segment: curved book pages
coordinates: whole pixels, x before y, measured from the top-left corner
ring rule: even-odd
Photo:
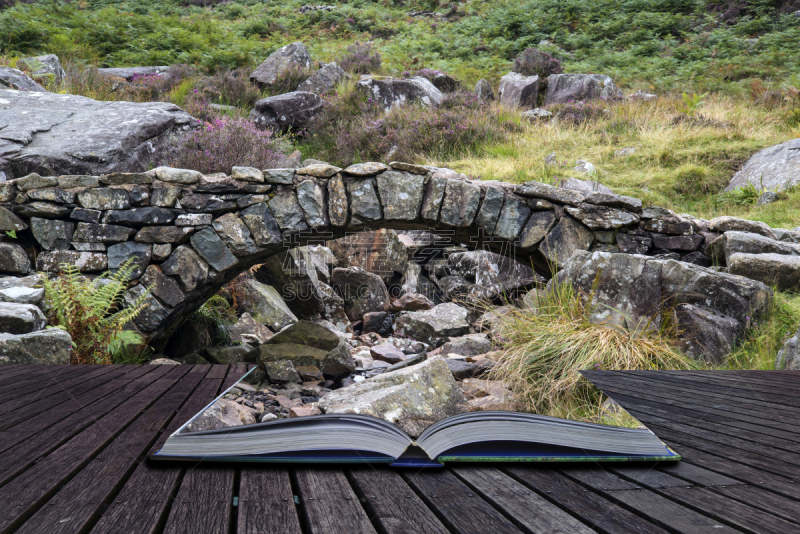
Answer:
[[[450,417],[431,425],[415,440],[391,423],[372,416],[349,414],[330,414],[284,419],[212,430],[186,431],[187,427],[217,401],[222,395],[169,436],[161,449],[150,457],[157,460],[174,460],[297,463],[381,463],[412,467],[433,467],[452,462],[562,462],[601,461],[673,461],[681,458],[649,430],[601,425],[532,414],[504,411],[469,412]]]

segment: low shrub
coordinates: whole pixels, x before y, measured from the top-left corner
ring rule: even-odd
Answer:
[[[368,74],[378,72],[381,66],[381,56],[373,47],[372,43],[363,43],[357,42],[346,47],[346,53],[337,62],[340,67],[346,71],[355,74]]]
[[[457,93],[446,96],[440,106],[436,108],[414,105],[399,106],[384,114],[383,108],[358,92],[353,92],[331,98],[323,113],[309,130],[309,152],[344,165],[359,161],[382,161],[386,159],[417,161],[425,157],[451,157],[477,150],[488,143],[503,140],[514,126],[497,108],[481,102],[472,93]]]
[[[62,271],[54,280],[45,280],[46,303],[49,310],[49,323],[68,332],[72,338],[73,347],[70,364],[96,364],[129,363],[130,347],[142,344],[143,339],[137,332],[124,329],[126,325],[135,319],[144,309],[145,294],[126,308],[121,308],[131,274],[136,266],[129,259],[115,272],[108,272],[93,280],[81,275],[76,267],[68,264],[61,264]]]
[[[695,197],[710,194],[716,194],[727,185],[729,179],[727,176],[712,172],[709,168],[703,165],[686,164],[679,167],[675,170],[674,179],[672,186],[677,193],[691,197]]]
[[[271,131],[261,131],[249,120],[239,117],[221,117],[207,122],[199,129],[191,132],[180,138],[175,146],[160,158],[164,164],[179,168],[193,169],[204,173],[229,172],[232,166],[250,166],[262,169],[274,166],[283,156],[281,144]]]
[[[249,80],[249,69],[241,68],[233,70],[226,70],[220,71],[210,76],[205,76],[197,80],[192,91],[189,95],[190,100],[202,100],[211,103],[247,108],[252,108],[255,102],[263,96],[261,91]]]
[[[527,48],[514,60],[513,67],[513,71],[527,76],[538,75],[542,80],[552,74],[558,74],[563,73],[563,69],[561,61],[549,53],[533,48]]]
[[[800,294],[775,291],[775,296],[766,319],[752,324],[739,344],[727,358],[725,368],[737,370],[755,369],[770,370],[775,369],[777,353],[781,349],[788,338],[794,335],[800,324]]]
[[[763,192],[763,190],[751,183],[748,183],[743,186],[730,191],[724,192],[718,195],[717,200],[720,204],[727,205],[735,205],[742,206],[755,204]]]
[[[153,75],[134,76],[130,81],[101,74],[95,67],[87,67],[81,63],[67,63],[65,69],[66,75],[60,84],[47,84],[47,88],[52,91],[84,96],[98,100],[111,101],[119,100],[140,102],[169,101],[180,103],[176,100],[187,95],[198,73],[197,69],[188,65],[176,65],[171,67],[165,76]]]
[[[551,291],[539,293],[531,308],[517,308],[501,318],[498,340],[502,343],[503,355],[491,372],[491,378],[505,381],[512,390],[520,396],[521,408],[531,412],[560,417],[600,421],[604,415],[602,394],[589,382],[580,375],[579,371],[591,369],[618,370],[649,369],[696,369],[701,365],[684,356],[675,349],[667,332],[637,333],[588,321],[591,299],[582,299],[570,283],[556,284]]]
[[[549,108],[554,115],[554,117],[559,126],[578,126],[588,122],[594,122],[606,116],[604,109],[607,109],[605,102],[586,102],[580,101],[556,105]]]

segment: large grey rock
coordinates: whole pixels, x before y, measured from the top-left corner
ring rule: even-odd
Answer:
[[[324,413],[355,413],[371,415],[382,418],[396,425],[412,437],[417,437],[425,428],[442,419],[461,413],[467,409],[463,395],[444,360],[437,356],[419,364],[390,372],[386,372],[364,381],[326,394],[317,405]]]
[[[583,203],[578,207],[566,206],[566,211],[575,218],[591,229],[608,230],[617,229],[637,223],[639,220],[639,216],[626,210],[604,206],[599,206],[587,203]]]
[[[680,304],[675,307],[675,316],[679,325],[680,333],[680,345],[684,353],[693,358],[715,364],[723,363],[725,358],[732,350],[737,339],[743,331],[743,325],[734,318],[718,314],[699,306],[688,304]]]
[[[60,83],[66,75],[57,55],[52,54],[33,57],[28,57],[22,58],[17,61],[17,67],[26,71],[33,77],[37,78],[46,77],[50,77],[56,83]]]
[[[353,321],[360,320],[365,313],[387,311],[390,303],[389,293],[381,278],[377,275],[369,272],[359,267],[351,267],[349,268],[335,268],[331,276],[331,284],[337,292],[344,300],[347,314]]]
[[[287,306],[300,316],[308,318],[321,316],[343,330],[347,328],[350,321],[345,313],[345,303],[327,283],[330,279],[330,264],[333,259],[328,249],[320,246],[305,246],[294,248],[268,258],[259,268],[255,274],[257,280],[275,287],[285,300]]]
[[[248,278],[242,286],[242,290],[248,303],[248,311],[258,323],[265,325],[275,332],[279,331],[285,327],[298,322],[297,318],[288,307],[281,295],[275,288]]]
[[[131,279],[139,278],[146,268],[152,257],[152,245],[132,242],[126,242],[109,246],[107,252],[109,269],[118,269],[126,260],[131,260],[135,267],[131,275]]]
[[[5,66],[0,66],[0,89],[6,89],[20,91],[46,92],[46,89],[39,84],[21,70]]]
[[[37,279],[41,284],[41,277],[37,276],[32,276],[19,279],[11,277],[7,279],[0,279],[1,282],[20,280],[19,285],[11,283],[7,283],[0,285],[0,302],[6,302],[20,304],[41,304],[44,298],[44,287],[34,287],[26,283],[27,279]]]
[[[605,206],[622,209],[639,214],[643,211],[642,203],[640,199],[626,196],[613,194],[610,189],[607,191],[587,191],[586,203],[601,206]],[[600,186],[601,188],[608,189],[604,186]]]
[[[365,162],[367,163],[353,164],[343,170],[347,174],[355,176],[371,176],[379,174],[390,169],[390,167],[380,162]]]
[[[268,97],[257,101],[249,116],[250,120],[256,124],[259,128],[282,132],[292,131],[300,134],[309,124],[310,120],[323,110],[324,101],[315,94],[307,91],[296,91],[280,95]]]
[[[443,93],[434,86],[432,82],[425,78],[417,76],[412,78],[404,79],[389,79],[369,78],[356,83],[356,89],[362,92],[375,103],[383,107],[386,112],[394,107],[410,103],[420,103],[426,106],[438,106],[444,97]]]
[[[515,192],[519,195],[526,197],[543,199],[554,202],[578,206],[587,199],[587,193],[575,190],[561,188],[538,182],[532,181],[515,187]]]
[[[750,184],[760,189],[774,190],[781,191],[794,186],[800,182],[800,137],[783,143],[765,148],[753,155],[737,173],[735,173],[725,190],[729,191]]]
[[[124,226],[78,222],[76,230],[71,238],[75,241],[82,243],[115,243],[127,241],[136,231]]]
[[[549,263],[559,269],[563,267],[576,251],[583,251],[588,250],[594,240],[594,233],[583,224],[570,217],[566,216],[561,219],[544,239],[540,245],[540,250]]]
[[[800,328],[796,333],[784,343],[783,347],[778,352],[776,356],[775,365],[775,370],[800,370]]]
[[[204,283],[208,277],[208,265],[190,246],[182,245],[176,248],[165,262],[161,266],[162,270],[165,274],[177,277],[183,291],[190,292]]]
[[[581,101],[601,99],[610,100],[622,98],[622,91],[617,88],[610,77],[602,74],[553,74],[548,77],[548,82],[544,104],[547,106],[560,103],[567,103],[571,101]]]
[[[494,231],[494,236],[513,241],[521,234],[525,226],[531,211],[526,202],[518,197],[512,195],[508,195],[505,200]]]
[[[727,216],[722,216],[710,220],[708,224],[708,230],[712,232],[718,232],[722,233],[730,231],[737,231],[758,234],[771,239],[777,239],[775,233],[767,224],[760,221],[755,221]]]
[[[441,349],[441,354],[445,355],[449,354],[453,354],[465,356],[475,356],[488,353],[493,350],[492,343],[486,333],[479,333],[477,334],[470,334],[452,339],[443,345]]]
[[[538,75],[528,76],[513,72],[511,72],[501,77],[499,91],[500,96],[499,99],[501,103],[507,106],[512,107],[535,108],[537,104],[537,100],[539,89],[539,79]]]
[[[353,233],[343,238],[327,242],[338,267],[358,267],[380,276],[387,284],[399,273],[405,273],[411,256],[411,251],[407,245],[394,230],[383,229]]]
[[[492,89],[491,85],[488,81],[484,79],[480,79],[476,84],[474,92],[477,98],[482,102],[487,102],[495,100],[495,95]]]
[[[217,401],[187,426],[186,431],[192,432],[197,431],[213,430],[252,424],[256,423],[256,411],[232,400],[224,398]]]
[[[326,64],[298,86],[296,90],[310,92],[319,95],[323,95],[334,90],[337,84],[343,81],[349,77],[345,71],[334,62]]]
[[[69,364],[72,345],[72,339],[66,331],[59,329],[53,328],[20,335],[16,335],[0,333],[0,364]]]
[[[429,344],[433,346],[439,346],[446,342],[448,338],[461,336],[469,333],[469,325],[467,321],[467,309],[452,303],[440,304],[429,310],[402,313],[396,318],[395,332]]]
[[[297,42],[284,46],[274,52],[257,67],[250,75],[250,81],[263,88],[274,84],[277,78],[286,71],[290,69],[307,69],[311,67],[312,60],[307,48],[302,42]]]
[[[200,182],[203,176],[199,171],[188,169],[183,169],[164,166],[160,166],[147,173],[152,174],[162,182],[174,184],[192,185]]]
[[[453,179],[447,179],[447,183],[443,200],[441,204],[440,221],[443,225],[454,227],[466,227],[472,224],[477,214],[481,197],[481,190],[479,186],[465,181]]]
[[[328,201],[329,203],[328,210],[329,220],[332,226],[339,228],[343,227],[348,223],[349,209],[349,202],[347,196],[347,187],[341,175],[336,175],[329,180],[327,186]]]
[[[0,205],[0,232],[16,232],[28,229],[28,225],[21,219],[12,212]]]
[[[165,103],[100,102],[81,96],[35,92],[0,90],[0,130],[4,131],[0,147],[4,158],[9,162],[0,171],[5,171],[11,177],[24,176],[32,172],[48,175],[98,175],[116,172],[131,172],[144,170],[151,160],[154,152],[171,136],[198,126],[199,122],[173,104]]]
[[[47,202],[34,201],[24,204],[18,205],[15,210],[16,214],[26,217],[57,218],[62,218],[67,216],[71,212],[70,208]]]
[[[124,79],[129,82],[138,77],[162,77],[169,74],[170,66],[137,66],[135,67],[101,68],[97,69],[97,73],[104,76]]]
[[[353,224],[361,224],[372,221],[380,220],[382,217],[381,205],[378,196],[376,182],[374,178],[363,178],[361,179],[350,179],[346,181],[346,185],[349,197],[351,220]]]
[[[378,189],[384,210],[384,218],[388,220],[415,220],[418,216],[423,197],[425,178],[420,175],[390,170],[379,174],[376,178]]]
[[[538,245],[547,235],[555,223],[556,217],[553,211],[540,211],[532,213],[525,227],[519,235],[519,241],[518,245],[521,250],[534,250]]]
[[[0,242],[0,273],[15,274],[19,274],[24,275],[29,273],[31,269],[30,261],[24,249],[19,245],[15,243]]]
[[[298,203],[302,209],[307,223],[311,228],[322,228],[328,226],[329,222],[328,216],[327,195],[326,188],[321,186],[313,180],[305,180],[296,186],[297,196]]]
[[[494,187],[487,187],[484,192],[483,198],[479,211],[475,220],[475,224],[484,229],[487,235],[492,235],[495,231],[505,199],[505,194],[501,189]]]
[[[123,300],[125,306],[128,307],[140,302],[143,307],[142,311],[133,321],[139,329],[146,334],[153,332],[164,325],[169,316],[169,311],[149,292],[140,284],[132,288],[127,291]]]
[[[179,287],[178,283],[168,276],[164,274],[161,268],[155,265],[150,265],[145,272],[140,281],[147,289],[163,303],[170,307],[174,307],[183,302],[185,298]]]
[[[39,308],[32,304],[21,304],[5,302],[0,302],[0,333],[19,334],[26,334],[44,329],[46,322],[45,316]]]
[[[585,295],[594,298],[590,320],[635,330],[646,328],[659,328],[662,323],[662,314],[667,306],[690,305],[701,310],[685,308],[686,312],[703,327],[698,330],[717,329],[719,335],[728,337],[732,343],[742,335],[750,321],[765,316],[773,298],[772,292],[764,283],[674,260],[666,260],[637,255],[579,251],[575,253],[562,270],[548,285],[569,282]],[[702,353],[715,360],[721,357],[719,353],[696,347],[694,353]],[[706,312],[727,319],[711,320]],[[683,341],[694,339],[684,333]],[[705,334],[701,338],[708,341],[710,334]],[[735,325],[735,336],[730,334]]]
[[[238,364],[247,362],[254,363],[257,356],[257,350],[245,342],[239,345],[214,347],[207,348],[204,352],[205,357],[211,362],[219,364]]]
[[[239,319],[235,325],[236,330],[240,335],[243,342],[256,346],[263,344],[274,334],[269,328],[262,324],[257,322],[249,313],[245,312]]]
[[[99,272],[107,269],[108,263],[106,254],[100,253],[72,251],[54,251],[42,252],[36,259],[36,267],[38,271],[52,272],[55,273],[62,271],[62,264],[68,264],[74,266],[81,272]]]
[[[68,249],[72,238],[75,227],[75,223],[55,220],[36,218],[30,218],[31,230],[36,240],[44,250],[64,250]]]
[[[262,364],[284,360],[291,360],[295,367],[313,365],[320,369],[324,375],[337,379],[345,378],[355,369],[356,365],[349,351],[349,345],[336,333],[319,324],[308,321],[300,321],[276,334],[265,343],[259,347],[258,361]]]
[[[781,254],[795,256],[800,256],[800,244],[780,241],[749,232],[728,231],[710,243],[706,248],[705,253],[714,261],[727,264],[730,257],[735,253],[756,254]]]
[[[727,258],[727,265],[729,274],[740,275],[758,281],[782,291],[797,290],[800,286],[800,256],[769,253],[759,254],[734,253]]]
[[[77,200],[80,206],[86,209],[103,210],[124,210],[130,208],[130,195],[125,191],[120,189],[102,188],[94,188],[82,192],[77,195]]]
[[[164,225],[169,224],[175,221],[176,215],[174,212],[162,207],[143,207],[127,210],[112,210],[105,214],[103,222],[107,224],[124,224],[133,226],[156,225]]]
[[[243,256],[255,254],[260,250],[256,245],[248,228],[242,220],[233,213],[228,213],[214,220],[212,226],[222,240],[236,256]]]
[[[260,202],[249,207],[241,212],[241,219],[248,227],[257,246],[263,246],[280,243],[282,239],[281,229],[273,216],[266,202]]]
[[[282,231],[302,231],[308,229],[308,225],[305,220],[303,211],[297,200],[296,194],[289,188],[280,188],[269,202],[268,206],[277,224]]]
[[[542,277],[536,275],[531,267],[515,260],[510,257],[483,250],[459,252],[449,254],[445,263],[435,269],[436,276],[440,279],[449,276],[459,277],[468,283],[467,294],[467,300],[478,303],[490,299],[512,295],[520,289],[527,288],[544,281]]]
[[[448,182],[446,176],[441,173],[436,172],[429,177],[427,186],[423,198],[423,202],[420,214],[423,221],[427,223],[436,223],[439,218],[441,206]]]
[[[279,361],[267,361],[262,364],[269,380],[274,383],[285,384],[300,383],[302,380],[291,360],[281,360]]]
[[[193,234],[191,238],[191,244],[195,251],[212,267],[219,272],[232,267],[237,264],[237,260],[235,256],[215,231],[210,228],[206,228]]]

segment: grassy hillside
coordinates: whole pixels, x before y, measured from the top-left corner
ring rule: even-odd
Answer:
[[[657,103],[619,103],[579,124],[551,127],[522,121],[516,113],[461,98],[436,111],[398,110],[385,117],[351,92],[352,84],[340,88],[321,127],[313,135],[293,141],[306,157],[324,158],[338,164],[381,158],[396,145],[401,149],[395,157],[450,166],[473,176],[512,181],[539,180],[547,182],[578,174],[571,170],[577,159],[587,159],[598,169],[594,178],[622,193],[642,198],[645,202],[708,217],[723,213],[742,215],[783,227],[797,227],[800,193],[790,192],[774,205],[756,209],[753,198],[719,194],[731,176],[755,151],[800,135],[800,81],[800,0],[525,0],[439,4],[435,1],[349,1],[336,3],[334,10],[300,13],[305,0],[217,2],[213,0],[34,1],[0,9],[0,52],[11,65],[18,56],[55,52],[77,72],[85,65],[114,66],[188,64],[167,87],[147,84],[135,93],[114,91],[110,83],[73,77],[71,84],[54,89],[104,99],[171,100],[203,118],[212,116],[204,106],[210,102],[235,105],[244,116],[257,98],[265,96],[245,82],[248,70],[281,45],[301,39],[319,61],[340,60],[349,44],[368,41],[382,57],[381,72],[398,76],[430,67],[450,73],[470,86],[482,77],[496,84],[522,50],[532,45],[561,59],[565,71],[609,73],[628,94],[639,88],[660,95]],[[680,97],[682,92],[707,93],[697,109],[688,110]],[[618,158],[614,153],[621,148],[635,148],[633,155]],[[544,166],[544,158],[554,152],[559,165]],[[439,16],[410,16],[421,10],[436,10]],[[692,115],[692,120],[674,123],[680,115]]]
[[[792,13],[800,9],[800,0],[495,0],[491,2],[472,0],[452,4],[433,1],[380,1],[352,0],[334,3],[336,10],[299,13],[306,0],[219,2],[215,0],[90,0],[72,1],[36,0],[0,10],[0,53],[10,56],[48,52],[105,66],[188,63],[211,69],[255,64],[284,43],[302,39],[320,60],[332,60],[350,41],[373,40],[384,57],[384,69],[392,74],[425,66],[450,72],[472,84],[483,76],[493,81],[508,70],[512,59],[528,46],[541,46],[565,61],[566,72],[604,72],[631,89],[748,91],[750,80],[799,84],[800,68],[800,19]],[[448,17],[411,17],[409,12],[433,9]],[[15,0],[0,0],[1,6]]]

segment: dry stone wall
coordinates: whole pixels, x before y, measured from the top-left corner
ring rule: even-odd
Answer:
[[[639,199],[606,193],[569,190],[535,182],[520,185],[493,181],[475,181],[451,170],[396,162],[357,164],[344,169],[321,163],[295,169],[265,169],[234,167],[231,174],[204,175],[196,171],[161,167],[142,173],[114,173],[97,176],[41,176],[34,174],[0,184],[0,231],[15,233],[16,239],[5,237],[0,242],[0,273],[20,276],[35,270],[56,273],[61,263],[70,263],[86,273],[99,273],[133,259],[136,266],[128,296],[131,301],[148,289],[147,310],[137,320],[137,327],[152,341],[164,338],[218,289],[247,268],[289,248],[333,239],[368,228],[415,229],[448,232],[456,242],[489,249],[533,265],[547,277],[553,266],[560,269],[577,250],[650,254],[707,264],[711,262],[701,251],[716,235],[707,226],[660,208],[643,208]]]

